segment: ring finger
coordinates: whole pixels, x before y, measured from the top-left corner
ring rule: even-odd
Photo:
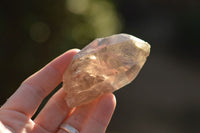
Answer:
[[[75,129],[79,131],[81,133],[94,133],[92,132],[99,133],[104,133],[106,129],[112,115],[115,108],[116,102],[114,95],[111,93],[107,93],[109,94],[105,94],[96,100],[89,104],[82,106],[78,107],[64,122],[61,126],[61,127],[58,131],[58,133],[70,133],[68,130],[70,130],[70,126]],[[73,132],[71,133],[76,133],[77,132]]]

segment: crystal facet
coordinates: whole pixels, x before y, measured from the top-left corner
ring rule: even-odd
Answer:
[[[142,40],[133,36],[126,34],[117,34],[109,37],[96,39],[84,48],[78,53],[74,57],[71,63],[68,68],[65,72],[63,78],[63,89],[67,92],[66,101],[69,107],[73,107],[88,103],[95,99],[99,96],[105,93],[115,91],[131,82],[137,75],[144,64],[150,52],[150,45]]]

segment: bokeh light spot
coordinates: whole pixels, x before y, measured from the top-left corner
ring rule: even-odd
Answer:
[[[75,14],[85,14],[83,13],[87,10],[89,2],[88,0],[80,0],[82,1],[78,0],[66,0],[66,5],[68,10],[71,12]]]
[[[49,27],[46,23],[42,22],[37,22],[33,24],[32,24],[30,28],[30,35],[31,39],[39,43],[42,43],[48,40],[49,37],[51,32]]]
[[[99,2],[92,3],[92,5],[89,14],[91,16],[89,20],[88,20],[95,30],[96,37],[108,36],[109,35],[118,33],[121,29],[121,26],[120,21],[117,15],[113,6],[113,5],[106,1],[97,1]]]

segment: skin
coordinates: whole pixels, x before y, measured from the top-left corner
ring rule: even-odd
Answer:
[[[6,102],[0,109],[0,132],[7,133],[56,133],[67,133],[64,130],[59,128],[62,123],[67,123],[76,128],[81,133],[104,133],[108,125],[114,111],[116,104],[115,96],[111,93],[105,94],[87,105],[83,105],[73,109],[68,107],[63,99],[66,95],[62,88],[53,95],[38,115],[34,120],[31,119],[34,114],[44,98],[62,81],[62,76],[64,72],[67,68],[73,57],[79,50],[73,49],[68,51],[62,55],[58,57],[48,64],[43,68],[25,80],[16,91]]]

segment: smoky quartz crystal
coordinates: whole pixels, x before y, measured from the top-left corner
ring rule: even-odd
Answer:
[[[125,34],[117,34],[107,37],[103,38],[99,38],[95,40],[88,45],[75,55],[69,66],[65,72],[63,78],[63,87],[67,94],[65,99],[69,107],[73,107],[88,103],[95,99],[99,96],[103,94],[108,92],[112,92],[119,89],[128,84],[135,79],[150,53],[150,45],[146,42],[138,38],[131,35]]]

